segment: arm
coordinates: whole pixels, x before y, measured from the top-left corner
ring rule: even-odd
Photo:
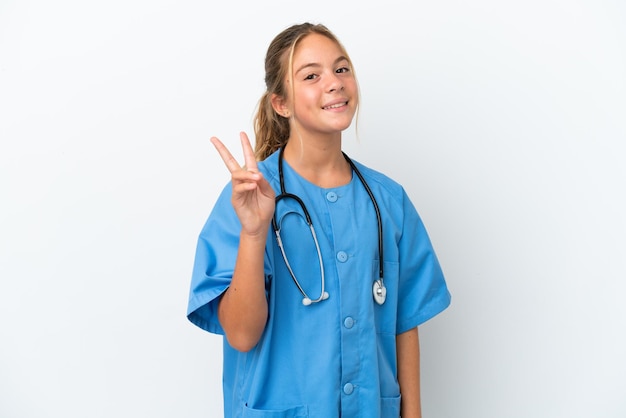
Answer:
[[[218,318],[225,332],[225,336],[232,347],[243,352],[248,351],[256,345],[262,334],[267,320],[268,309],[265,288],[263,265],[266,234],[262,236],[249,236],[243,233],[240,236],[239,249],[235,268],[230,286],[221,297],[218,308]]]
[[[256,345],[262,334],[267,320],[268,309],[265,291],[264,266],[264,254],[269,226],[274,210],[274,191],[258,170],[252,149],[246,135],[242,132],[241,139],[246,165],[241,167],[222,143],[216,137],[211,140],[232,175],[232,203],[242,226],[236,264],[230,286],[221,297],[218,308],[218,317],[230,345],[240,351],[248,351]]]
[[[420,361],[419,338],[418,329],[414,328],[406,332],[396,336],[397,349],[398,377],[402,399],[401,404],[401,418],[421,418],[420,375]]]

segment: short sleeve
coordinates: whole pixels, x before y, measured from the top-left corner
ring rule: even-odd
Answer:
[[[444,277],[443,272],[424,225],[415,208],[404,190],[403,192],[403,209],[404,217],[401,237],[399,243],[399,256],[400,270],[397,333],[405,332],[425,322],[441,312],[449,306],[451,299]]]
[[[217,316],[217,307],[220,297],[230,284],[237,256],[241,226],[230,201],[232,190],[230,182],[221,193],[215,205],[198,238],[192,274],[187,313],[187,317],[192,323],[205,330],[214,333],[223,335],[224,333]]]

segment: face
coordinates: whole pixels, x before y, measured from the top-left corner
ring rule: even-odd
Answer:
[[[287,84],[288,96],[285,105],[293,114],[291,121],[299,135],[337,135],[350,126],[358,105],[358,94],[357,85],[348,60],[335,42],[325,36],[317,34],[310,34],[299,42],[294,52],[292,85]]]

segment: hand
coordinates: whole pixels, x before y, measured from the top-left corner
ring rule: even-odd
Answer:
[[[274,213],[275,203],[275,193],[267,181],[258,170],[256,160],[249,139],[245,133],[241,132],[240,137],[244,155],[245,166],[241,167],[229,151],[218,138],[212,136],[211,140],[232,176],[232,204],[242,225],[242,232],[254,236],[262,236],[266,233]]]

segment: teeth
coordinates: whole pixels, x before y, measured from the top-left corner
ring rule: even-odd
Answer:
[[[325,107],[325,109],[329,109],[338,108],[343,106],[347,103],[345,102],[341,103],[340,103],[333,105]]]

